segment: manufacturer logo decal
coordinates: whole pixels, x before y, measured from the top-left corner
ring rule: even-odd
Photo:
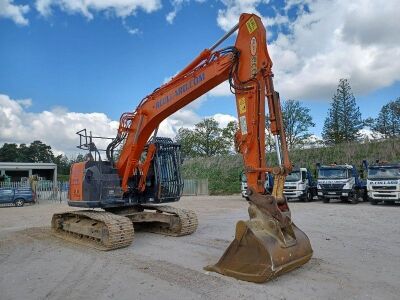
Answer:
[[[155,109],[159,109],[163,106],[170,103],[175,100],[175,98],[181,97],[189,91],[193,89],[195,87],[201,84],[205,81],[205,73],[202,73],[196,76],[195,76],[184,84],[178,87],[175,91],[171,91],[170,93],[165,96],[164,96],[155,103]]]

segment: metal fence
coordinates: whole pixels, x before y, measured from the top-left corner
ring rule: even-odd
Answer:
[[[208,183],[208,179],[186,179],[184,180],[184,184],[183,195],[186,196],[209,195]]]
[[[40,203],[41,201],[45,201],[60,202],[67,200],[69,184],[68,182],[64,182],[58,181],[55,185],[53,181],[48,181],[44,180],[42,181],[38,181],[36,187],[33,188],[36,195],[36,201]],[[0,182],[0,188],[13,188],[30,187],[29,182]]]
[[[68,196],[69,182],[58,181],[55,185],[53,181],[48,181],[44,180],[42,181],[38,181],[34,192],[36,193],[36,199],[39,204],[42,201],[61,202],[66,201]],[[183,195],[186,196],[209,195],[208,179],[185,179],[184,184]],[[29,187],[29,182],[0,182],[0,188],[12,188]]]

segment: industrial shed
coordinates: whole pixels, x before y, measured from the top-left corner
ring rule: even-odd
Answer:
[[[0,176],[6,175],[10,177],[12,182],[19,182],[22,178],[26,178],[33,175],[37,175],[44,180],[48,180],[54,183],[58,182],[57,181],[57,165],[53,163],[30,163],[8,162],[0,162]]]

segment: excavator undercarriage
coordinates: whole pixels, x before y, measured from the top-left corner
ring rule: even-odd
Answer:
[[[183,183],[180,171],[181,160],[180,155],[180,146],[170,139],[157,137],[152,142],[154,146],[147,177],[143,182],[146,187],[145,191],[141,192],[136,188],[130,189],[128,193],[123,193],[120,187],[120,181],[115,169],[112,168],[109,162],[91,160],[73,165],[71,169],[69,204],[71,206],[87,208],[100,208],[104,210],[88,210],[72,211],[54,214],[52,220],[52,230],[59,237],[101,250],[111,250],[128,246],[132,243],[134,236],[134,230],[140,230],[172,236],[181,236],[191,234],[196,230],[198,225],[197,216],[193,211],[160,204],[178,201],[182,193]],[[139,174],[131,179],[131,186],[136,187],[143,178]],[[89,139],[90,150],[97,149],[90,136]],[[146,153],[150,152],[147,146]]]
[[[138,231],[144,231],[172,236],[180,236],[192,234],[197,229],[198,223],[196,214],[192,210],[181,209],[170,206],[142,205],[133,207],[117,208],[113,209],[109,208],[104,211],[87,210],[75,211],[54,214],[52,220],[52,229],[56,236],[71,241],[104,251],[122,248],[130,245],[134,238],[134,228]]]

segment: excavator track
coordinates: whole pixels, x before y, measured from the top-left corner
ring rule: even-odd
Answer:
[[[143,231],[155,233],[172,236],[182,236],[191,234],[196,231],[198,224],[198,220],[195,212],[190,210],[177,208],[171,206],[159,205],[147,205],[149,204],[128,208],[112,209],[110,212],[129,218],[134,223],[135,229]]]
[[[170,206],[160,206],[144,205],[143,207],[146,209],[156,210],[156,213],[164,213],[172,215],[178,217],[179,223],[174,226],[164,227],[166,226],[160,226],[154,225],[149,227],[146,231],[172,236],[180,236],[189,235],[196,231],[198,225],[198,221],[197,216],[194,211],[190,210],[177,208]]]
[[[132,242],[134,237],[134,230],[133,225],[130,219],[122,216],[107,212],[99,211],[87,211],[73,211],[54,214],[52,220],[52,230],[55,235],[63,239],[104,251],[112,250],[129,246]]]

